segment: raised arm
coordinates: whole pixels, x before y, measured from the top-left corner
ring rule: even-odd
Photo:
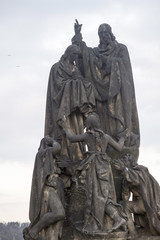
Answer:
[[[81,32],[82,24],[79,24],[78,20],[76,18],[75,22],[74,27],[75,34],[72,39],[72,43],[78,45],[79,45],[79,44],[82,40],[82,36]]]
[[[124,140],[125,140],[122,136],[118,142],[116,142],[113,138],[106,134],[106,138],[108,139],[108,144],[109,144],[113,147],[118,151],[120,151],[118,152],[122,151],[124,144]]]
[[[80,33],[81,33],[82,24],[79,24],[78,20],[76,18],[75,21],[74,27],[75,35],[79,34]]]

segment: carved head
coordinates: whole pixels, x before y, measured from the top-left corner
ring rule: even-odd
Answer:
[[[61,151],[61,146],[57,141],[53,140],[52,147],[52,152],[53,156],[59,155]]]
[[[51,186],[56,189],[58,188],[58,177],[57,179],[58,175],[59,174],[54,173],[50,175],[49,174],[46,178],[46,181],[47,185]]]
[[[85,125],[87,130],[95,129],[95,128],[99,129],[100,127],[100,121],[99,116],[95,113],[90,113],[87,118],[86,121]]]
[[[69,55],[75,53],[76,54],[80,54],[81,53],[80,48],[80,47],[74,44],[73,44],[69,46],[68,46],[66,50],[65,49],[65,54]]]
[[[124,155],[122,161],[124,162],[125,166],[131,168],[137,165],[136,159],[134,155],[132,154],[128,153]]]
[[[64,59],[69,58],[70,62],[74,62],[77,58],[80,54],[81,55],[80,47],[74,44],[73,44],[68,47],[67,48],[65,51],[64,55],[63,56]]]
[[[43,150],[47,149],[45,148],[51,148],[52,146],[52,152],[53,156],[55,156],[60,153],[61,149],[61,147],[59,143],[51,137],[50,136],[46,136],[41,140],[40,145],[40,146],[38,150],[38,151]]]
[[[100,44],[109,44],[110,42],[115,40],[115,36],[113,35],[112,30],[109,24],[103,23],[105,24],[101,24],[98,29],[98,33],[100,40]]]

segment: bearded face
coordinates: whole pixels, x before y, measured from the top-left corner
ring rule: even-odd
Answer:
[[[107,24],[102,24],[99,26],[98,33],[100,40],[100,44],[103,44],[108,45],[113,39],[112,40],[113,36],[112,31],[110,26]]]

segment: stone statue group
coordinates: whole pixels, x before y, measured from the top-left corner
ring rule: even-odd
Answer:
[[[72,44],[66,49],[59,62],[53,65],[50,72],[47,95],[45,130],[45,136],[41,141],[35,161],[32,183],[29,214],[30,222],[29,227],[24,229],[23,234],[25,240],[52,240],[115,239],[138,239],[142,236],[160,236],[160,186],[149,172],[147,168],[138,164],[138,159],[140,140],[139,126],[132,72],[128,51],[126,46],[117,42],[111,28],[108,24],[101,24],[98,29],[99,41],[98,47],[89,48],[83,40],[81,32],[82,25],[76,20],[74,27],[75,34],[72,40]]]

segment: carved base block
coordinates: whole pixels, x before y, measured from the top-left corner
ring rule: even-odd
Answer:
[[[148,236],[150,235],[144,232],[143,233],[139,232],[138,235],[139,236],[131,236],[127,233],[129,232],[120,232],[105,233],[107,232],[99,233],[94,234],[96,235],[90,234],[86,234],[81,232],[74,228],[68,223],[68,226],[65,224],[66,225],[64,229],[63,235],[61,240],[160,240],[160,236]]]
[[[137,240],[160,240],[160,236],[156,236],[156,237],[151,236],[147,237],[145,236],[143,237],[138,237]],[[135,238],[135,240],[136,240],[136,239]]]
[[[120,232],[108,233],[97,233],[94,235],[84,234],[80,232],[76,231],[74,231],[74,240],[127,240],[128,236],[128,234],[124,232]]]

